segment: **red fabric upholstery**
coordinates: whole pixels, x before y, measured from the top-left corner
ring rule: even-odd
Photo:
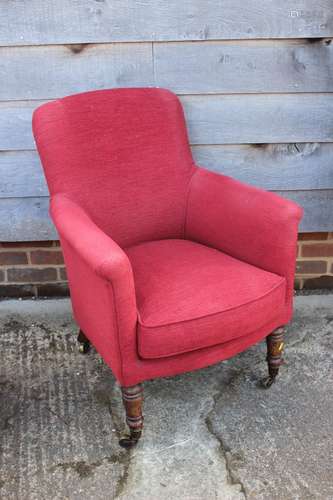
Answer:
[[[51,194],[51,214],[60,235],[69,277],[74,314],[77,322],[114,372],[121,385],[127,386],[151,378],[175,374],[205,366],[236,354],[289,321],[292,309],[292,284],[294,273],[297,227],[302,210],[293,203],[279,197],[198,168],[193,164],[181,106],[177,98],[168,90],[150,89],[121,89],[97,91],[64,98],[42,106],[34,113],[33,130]]]
[[[185,240],[163,240],[139,244],[126,250],[133,268],[138,310],[138,349],[142,358],[154,358],[165,357],[224,343],[234,338],[241,337],[253,332],[284,313],[285,305],[285,278],[245,263],[215,249]]]
[[[189,180],[195,168],[188,143],[182,107],[176,97],[170,91],[150,89],[118,89],[85,93],[51,102],[36,110],[33,120],[33,127],[51,195],[64,192],[84,208],[97,225],[120,245],[129,245],[152,239],[183,237],[183,231],[186,197]]]

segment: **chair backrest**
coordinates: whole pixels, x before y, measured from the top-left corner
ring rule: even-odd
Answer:
[[[146,240],[183,237],[183,231],[186,197],[189,181],[194,169],[182,108],[178,98],[168,90],[155,88],[131,88],[94,91],[70,96],[43,105],[35,111],[33,118],[33,131],[51,194],[64,193],[83,207],[98,226],[124,247]]]

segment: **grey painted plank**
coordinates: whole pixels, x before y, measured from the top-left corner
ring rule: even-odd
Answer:
[[[227,95],[185,96],[181,98],[184,106],[191,144],[224,144],[275,143],[310,142],[333,142],[333,94],[273,94],[249,95]],[[29,102],[0,102],[0,150],[12,150],[35,149],[31,131],[31,117],[33,109],[41,104],[37,101]]]
[[[0,199],[0,241],[37,241],[58,239],[56,231],[48,215],[48,207],[49,201],[47,197],[42,198],[26,198],[22,199],[18,198],[4,199]]]
[[[13,102],[10,103],[6,102],[0,102],[0,150],[16,150],[35,149],[35,143],[32,135],[31,122],[33,110],[44,102],[43,101],[37,102],[39,101],[31,102],[27,101],[21,102]]]
[[[292,3],[288,0],[182,0],[134,0],[130,1],[118,0],[83,0],[76,2],[69,0],[61,0],[54,2],[12,0],[8,2],[2,2],[0,13],[0,45],[18,45],[124,41],[173,40],[228,39],[267,38],[320,37],[333,36],[333,6],[331,0],[298,0]]]
[[[201,146],[193,146],[192,148],[195,160],[199,165],[219,173],[233,177],[241,181],[269,190],[287,190],[333,189],[333,143],[300,143],[294,144],[241,145]]]
[[[0,47],[0,100],[45,99],[57,98],[69,94],[99,88],[154,85],[166,87],[180,94],[205,93],[315,92],[324,92],[333,91],[333,44],[328,45],[324,42],[309,43],[281,42],[274,43],[262,41],[254,43],[209,42],[159,43],[154,47],[154,61],[155,77],[153,69],[151,44],[147,43],[88,45],[81,50],[70,45],[23,47]]]
[[[29,241],[57,239],[57,233],[48,215],[48,197],[42,198],[22,198],[0,199],[0,241]],[[305,208],[305,215],[300,227],[300,231],[333,231],[333,190],[317,190],[315,191],[299,191],[279,192],[279,194],[295,201]]]
[[[245,145],[193,146],[193,154],[198,164],[216,172],[231,176],[245,182],[270,190],[284,190],[333,189],[333,143],[300,143],[296,144],[272,144],[259,146]],[[15,152],[0,152],[0,198],[48,196],[48,190],[38,155],[36,151],[19,151]]]
[[[163,87],[168,87],[178,94],[203,93],[209,93],[286,92],[333,92],[333,45],[322,41],[314,43],[269,43],[265,42],[255,43],[196,42],[174,43],[159,43],[154,46],[154,53],[156,84]]]
[[[333,142],[333,94],[270,94],[261,95],[228,95],[184,96],[182,100],[185,110],[191,143],[196,144],[272,143],[311,142]]]
[[[333,190],[316,190],[314,191],[291,191],[287,192],[283,191],[277,193],[296,202],[304,208],[304,216],[300,225],[300,231],[309,232],[333,231]]]
[[[79,52],[79,48],[72,46],[8,47],[0,47],[0,100],[49,99],[61,97],[65,95],[94,89],[135,86],[148,86],[153,84],[153,75],[152,52],[150,43],[134,43],[132,44],[111,44],[89,45]]]
[[[47,196],[48,190],[37,151],[16,151],[14,152],[0,152],[0,198],[28,197]]]

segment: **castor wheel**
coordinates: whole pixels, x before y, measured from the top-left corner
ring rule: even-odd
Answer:
[[[90,343],[88,342],[81,342],[83,343],[79,343],[78,349],[81,354],[87,354],[89,352],[90,348]]]
[[[141,431],[139,432],[131,432],[131,434],[124,434],[119,440],[119,445],[124,448],[129,449],[134,447],[138,442],[141,436]]]
[[[268,376],[261,380],[261,387],[267,389],[272,386],[272,385],[275,381],[275,377]]]
[[[90,342],[83,332],[84,331],[80,330],[78,336],[77,340],[79,345],[78,348],[79,352],[82,354],[87,354],[90,349]]]

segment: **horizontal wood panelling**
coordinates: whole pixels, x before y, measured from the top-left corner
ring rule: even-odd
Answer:
[[[196,144],[280,143],[293,142],[333,142],[333,94],[252,95],[203,95],[183,96],[181,99],[184,105],[191,143]],[[34,149],[34,143],[31,130],[31,118],[33,109],[42,103],[37,101],[29,102],[0,102],[0,150],[13,150]]]
[[[72,43],[162,40],[186,40],[315,37],[331,36],[333,29],[333,9],[332,0],[298,0],[292,3],[288,0],[207,0],[203,1],[185,0],[145,0],[141,1],[109,0],[83,0],[74,2],[70,0],[49,1],[33,0],[26,2],[19,0],[1,2],[0,19],[0,45],[18,45]]]
[[[26,47],[0,47],[0,100],[51,99],[78,92],[99,88],[154,85],[168,88],[180,94],[203,93],[321,92],[333,91],[333,44],[328,44],[324,41],[313,43],[290,43],[260,41],[255,43],[220,42],[162,43],[155,44],[153,53],[150,43],[88,45],[84,46],[61,45]]]
[[[311,191],[297,191],[279,192],[279,194],[293,200],[304,208],[304,216],[300,225],[300,232],[329,231],[333,229],[333,190],[315,190]]]
[[[192,147],[194,156],[198,164],[211,170],[234,177],[244,182],[269,190],[290,190],[333,189],[333,143],[297,143],[295,144],[271,144],[257,146],[253,145],[197,146]]]
[[[0,199],[0,241],[37,241],[58,239],[56,231],[48,215],[48,210],[49,200],[47,196],[40,198],[16,198]]]
[[[47,186],[38,155],[36,151],[16,151],[14,152],[0,152],[0,198],[26,197],[47,196],[48,192]]]
[[[228,96],[219,95],[205,96],[184,96],[182,99],[185,109],[191,142],[193,144],[262,143],[317,142],[333,142],[333,94],[322,95],[318,94],[293,95],[250,95]]]
[[[64,45],[60,46],[20,47],[0,47],[0,100],[51,99],[78,92],[103,88],[153,85],[153,69],[151,44],[147,43],[135,44],[106,44],[82,46]]]
[[[53,239],[57,239],[57,233],[51,221],[48,216],[48,207],[49,201],[48,197],[34,198],[16,198],[0,199],[0,241],[18,241],[18,234],[20,237],[20,241],[38,241]],[[300,227],[300,231],[327,231],[333,227],[333,190],[317,190],[313,191],[280,191],[279,194],[295,201],[304,207],[305,211],[305,215]]]
[[[322,41],[315,43],[289,44],[260,42],[255,44],[247,43],[204,42],[155,44],[154,49],[154,60],[156,81],[159,86],[168,87],[179,94],[200,93],[222,93],[299,92],[324,92],[333,91],[333,45]]]
[[[286,190],[333,189],[333,143],[300,143],[296,144],[273,144],[257,146],[250,145],[192,146],[194,157],[198,164],[214,171],[237,178],[242,181],[270,190]],[[33,151],[18,151],[16,152],[0,152],[0,177],[2,181],[0,185],[0,197],[17,197],[48,196],[48,191],[37,152]]]

